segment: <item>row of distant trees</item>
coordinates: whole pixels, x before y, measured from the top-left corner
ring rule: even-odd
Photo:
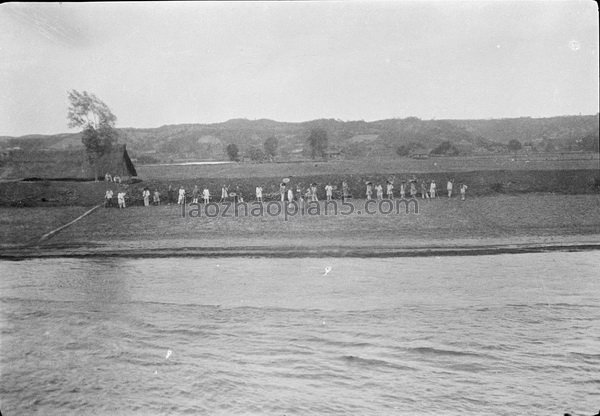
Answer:
[[[257,146],[252,146],[248,151],[248,155],[250,159],[255,161],[272,160],[276,156],[279,143],[276,137],[272,136],[265,140],[262,148]],[[240,153],[239,149],[237,145],[232,143],[226,147],[226,151],[228,156],[231,161],[238,161],[240,158]]]
[[[315,128],[310,131],[307,139],[307,143],[310,149],[311,157],[314,159],[318,157],[324,157],[328,146],[328,136],[326,130],[319,128]],[[258,146],[253,146],[249,148],[247,153],[249,158],[254,161],[272,160],[277,154],[279,143],[278,139],[272,136],[264,141],[262,148]],[[231,161],[236,161],[240,160],[240,152],[238,146],[232,142],[226,148],[227,155]]]
[[[576,150],[594,152],[598,153],[600,149],[598,135],[588,134],[588,135],[579,140],[576,141],[574,146],[570,146],[568,150]],[[444,141],[434,148],[428,153],[435,155],[440,155],[455,156],[460,154],[459,149],[449,141]],[[424,150],[424,146],[422,144],[415,142],[410,142],[407,144],[398,146],[396,149],[396,153],[401,157],[405,157],[420,150]],[[515,153],[522,149],[524,145],[518,139],[512,139],[506,144],[506,149],[511,152]],[[555,151],[556,148],[551,142],[546,144],[545,151]]]

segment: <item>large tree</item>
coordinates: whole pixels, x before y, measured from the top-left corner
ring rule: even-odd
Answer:
[[[515,153],[519,151],[522,147],[522,145],[520,141],[516,139],[511,139],[508,143],[507,148]]]
[[[95,180],[98,181],[98,160],[105,154],[110,151],[112,147],[118,140],[118,134],[114,127],[116,121],[116,117],[105,103],[93,94],[85,91],[79,93],[76,89],[68,92],[69,105],[67,117],[69,121],[68,126],[71,128],[82,128],[82,142],[85,148],[88,160],[94,168]]]
[[[276,137],[272,136],[268,138],[267,138],[263,145],[265,153],[269,158],[272,158],[276,156],[276,154],[278,146],[278,140]]]
[[[316,156],[323,157],[325,156],[325,152],[328,146],[328,140],[327,131],[321,128],[315,128],[310,131],[310,134],[307,140],[310,147],[311,152],[311,156],[314,160]]]
[[[260,147],[256,146],[253,146],[249,148],[248,153],[249,156],[252,161],[262,162],[265,158],[265,152]]]
[[[228,156],[231,161],[238,161],[239,159],[239,150],[236,144],[232,143],[226,147],[226,151]]]

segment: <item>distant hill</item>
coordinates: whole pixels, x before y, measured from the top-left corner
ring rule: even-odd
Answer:
[[[511,140],[516,139],[533,151],[580,150],[584,143],[592,142],[590,138],[598,137],[599,119],[597,115],[567,116],[544,118],[519,118],[480,120],[422,120],[415,117],[382,120],[370,122],[323,119],[297,123],[281,122],[265,119],[256,120],[234,119],[222,123],[165,125],[157,128],[119,128],[122,143],[127,144],[131,157],[147,160],[165,161],[183,159],[205,159],[222,160],[227,158],[225,149],[228,144],[235,143],[243,154],[253,146],[261,146],[268,137],[275,136],[279,142],[278,154],[280,158],[307,157],[306,140],[311,129],[318,127],[327,130],[330,148],[339,149],[345,158],[358,158],[367,156],[396,157],[396,151],[401,145],[413,152],[427,153],[446,141],[452,143],[452,149],[463,154],[472,154],[507,151],[506,144]],[[17,137],[0,137],[0,151],[12,148],[31,149],[74,149],[82,147],[80,133],[66,133],[55,135],[32,135]]]

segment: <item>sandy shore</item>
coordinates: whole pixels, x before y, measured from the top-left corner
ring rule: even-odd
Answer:
[[[83,213],[86,208],[52,209],[30,208],[0,210],[0,230],[5,238],[0,249],[0,258],[11,259],[64,256],[71,257],[121,256],[130,257],[189,256],[368,257],[466,255],[564,250],[595,250],[600,248],[600,195],[579,195],[527,194],[528,195],[474,198],[463,202],[457,198],[420,201],[419,214],[402,212],[398,214],[297,216],[285,218],[281,216],[198,217],[183,216],[179,206],[135,207],[122,210],[101,208],[44,242],[38,243],[41,236]],[[365,210],[364,200],[353,201],[357,210]]]

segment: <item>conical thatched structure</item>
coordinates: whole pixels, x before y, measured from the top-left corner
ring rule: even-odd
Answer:
[[[95,167],[89,163],[84,150],[67,150],[61,151],[53,150],[27,151],[17,150],[4,155],[0,160],[0,179],[36,179],[59,180],[95,180]],[[102,156],[97,163],[96,170],[100,179],[107,173],[113,176],[117,175],[124,179],[137,176],[137,173],[124,145],[119,145],[114,147],[112,151]]]

